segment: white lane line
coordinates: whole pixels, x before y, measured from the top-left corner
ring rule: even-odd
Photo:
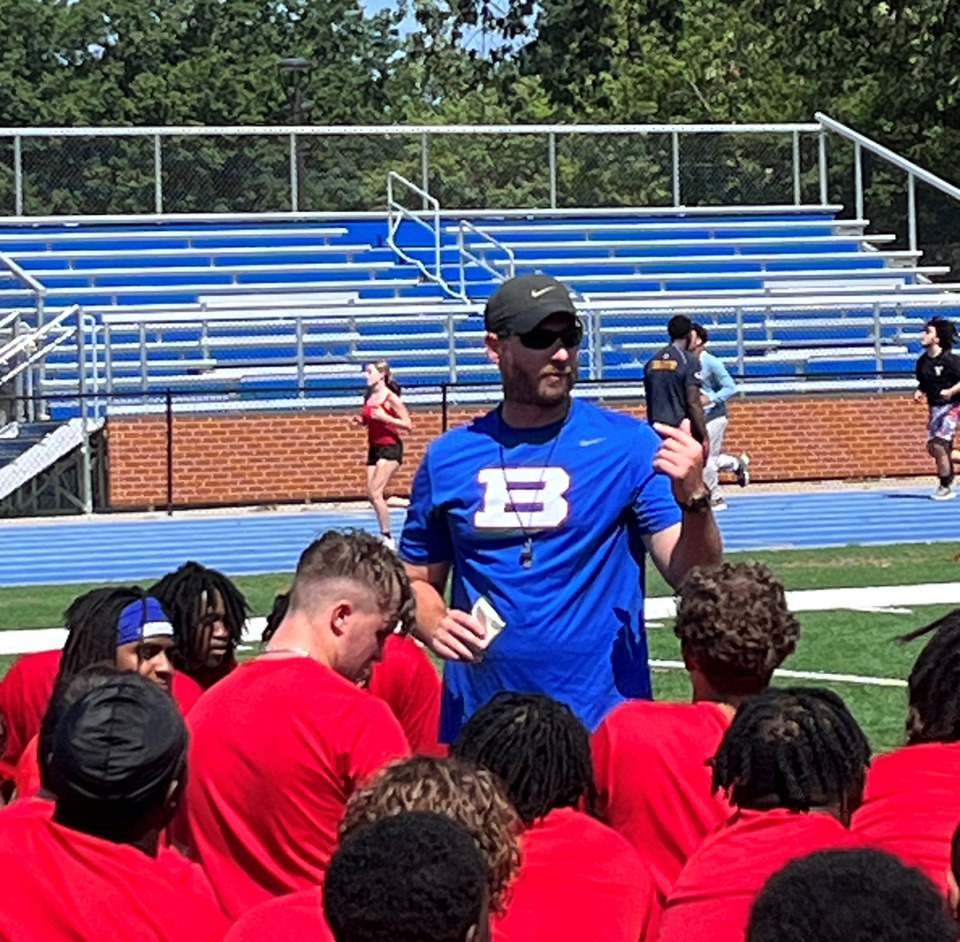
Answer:
[[[907,682],[901,679],[830,673],[813,671],[800,671],[781,669],[774,672],[776,677],[784,678],[855,684],[888,687],[903,688],[907,686]],[[685,669],[684,663],[679,660],[650,660],[651,667],[655,669]]]

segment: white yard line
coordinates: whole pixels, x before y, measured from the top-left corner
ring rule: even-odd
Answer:
[[[908,612],[912,607],[939,604],[960,604],[960,582],[910,585],[791,591],[787,593],[788,605],[793,612],[824,611]],[[5,655],[26,653],[63,647],[67,632],[61,628],[9,630],[0,632],[0,654]],[[778,670],[776,676],[797,679],[894,687],[905,687],[905,681],[898,679],[808,671]],[[676,608],[675,599],[670,596],[646,599],[645,614],[650,621],[674,617]],[[267,621],[264,617],[248,619],[244,634],[251,642],[258,639]],[[663,669],[683,669],[683,662],[670,660],[651,660],[651,667]]]
[[[901,688],[907,686],[907,682],[903,679],[874,677],[846,674],[840,674],[812,671],[800,671],[781,669],[774,672],[776,677],[795,679],[820,681]],[[655,669],[686,669],[683,661],[667,660],[650,660],[650,666]]]

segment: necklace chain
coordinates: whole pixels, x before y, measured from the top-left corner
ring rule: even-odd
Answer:
[[[529,532],[515,503],[511,504],[519,527],[525,539],[520,556],[520,564],[525,569],[529,569],[533,566],[534,556],[533,539],[536,531]],[[557,444],[570,416],[573,403],[570,403],[566,414],[552,442],[545,464],[541,466],[540,476],[538,481],[537,494],[542,491],[544,474],[551,463]],[[502,418],[502,406],[497,411],[500,435],[498,440],[500,467],[505,482],[506,480],[506,471],[503,441],[506,424]]]

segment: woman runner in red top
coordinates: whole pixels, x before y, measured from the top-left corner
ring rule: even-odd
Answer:
[[[368,447],[366,466],[368,496],[376,514],[382,537],[391,549],[395,549],[395,543],[391,535],[388,504],[384,496],[386,487],[401,465],[403,457],[403,443],[399,433],[411,431],[412,425],[409,413],[400,397],[401,388],[392,375],[387,360],[378,360],[367,364],[364,370],[367,387],[362,413],[354,418],[354,425],[365,425],[367,429]]]
[[[702,940],[713,942],[744,942],[752,902],[770,877],[793,859],[821,849],[853,844],[848,828],[851,815],[859,805],[870,755],[869,742],[839,697],[830,691],[810,688],[771,688],[741,705],[714,759],[714,788],[724,789],[737,811],[724,828],[707,838],[689,859],[678,878],[664,911],[659,942]]]
[[[903,861],[922,870],[945,894],[952,835],[960,817],[960,608],[901,639],[906,642],[933,633],[913,667],[908,682],[907,745],[874,759],[867,780],[863,806],[855,813],[851,830],[864,842],[898,855]]]

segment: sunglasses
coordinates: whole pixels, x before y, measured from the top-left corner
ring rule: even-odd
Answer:
[[[514,334],[520,341],[523,346],[529,349],[540,350],[548,349],[558,341],[567,349],[579,346],[583,335],[583,327],[579,320],[572,325],[560,331],[549,330],[538,326],[527,332]],[[511,334],[504,334],[503,337],[511,336]]]

